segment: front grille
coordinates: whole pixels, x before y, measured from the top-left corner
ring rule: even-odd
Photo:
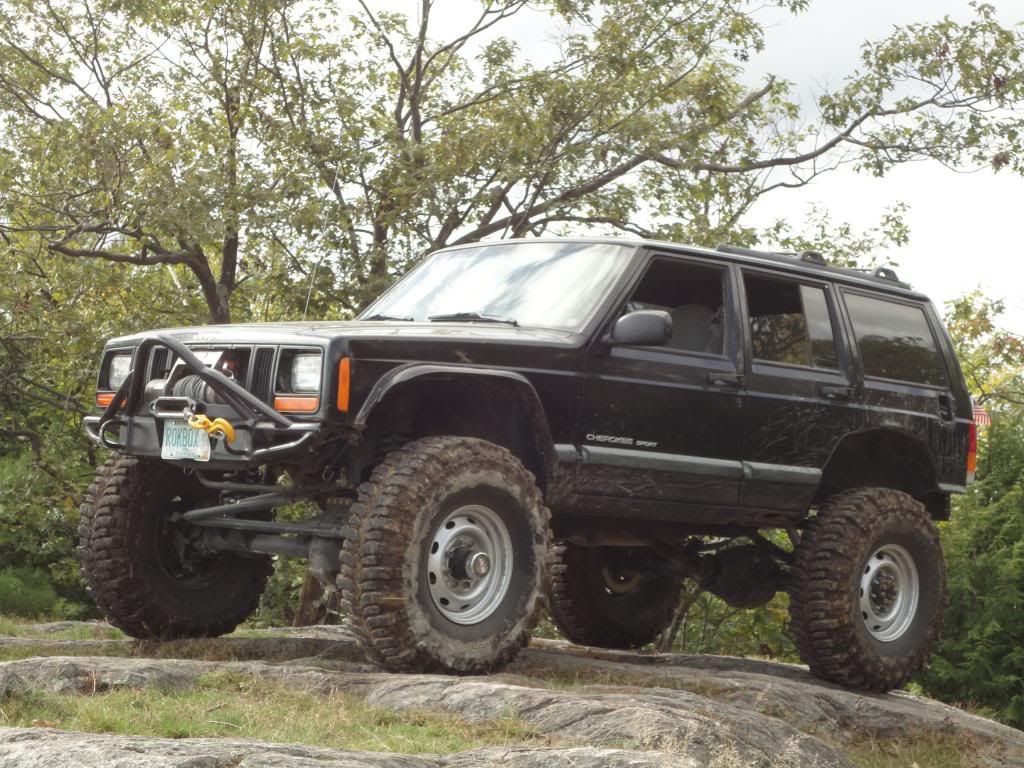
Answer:
[[[252,371],[250,391],[255,396],[268,404],[272,403],[273,397],[272,383],[273,379],[273,365],[275,352],[274,348],[267,348],[263,347],[256,350]]]
[[[272,387],[274,362],[277,348],[269,347],[250,348],[233,346],[224,348],[232,356],[232,371],[236,381],[262,401],[272,405],[273,391]],[[171,353],[166,347],[156,346],[151,351],[146,381],[168,378],[172,373],[177,362],[177,356]]]
[[[170,372],[170,351],[165,347],[154,347],[151,356],[151,362],[148,380],[166,378]]]

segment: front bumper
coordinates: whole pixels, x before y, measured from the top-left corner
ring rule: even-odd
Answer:
[[[235,429],[235,440],[229,444],[225,439],[212,437],[210,462],[174,462],[214,467],[221,465],[260,464],[272,459],[283,460],[303,454],[317,439],[323,428],[320,422],[294,421],[253,395],[231,379],[204,364],[184,344],[165,334],[143,340],[136,352],[135,360],[145,360],[151,347],[160,344],[175,353],[191,373],[201,377],[225,403],[216,406],[177,396],[162,396],[150,401],[142,412],[145,383],[133,370],[118,390],[109,406],[98,416],[87,416],[84,421],[85,431],[92,440],[104,447],[131,455],[160,456],[164,425],[169,421],[187,421],[190,416],[200,414],[229,420]]]

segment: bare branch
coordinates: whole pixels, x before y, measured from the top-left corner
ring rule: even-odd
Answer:
[[[455,241],[456,244],[474,241],[503,230],[520,222],[546,212],[557,206],[579,199],[609,184],[645,162],[648,158],[642,155],[631,158],[587,181],[564,191],[552,198],[532,206],[528,209],[479,227]]]

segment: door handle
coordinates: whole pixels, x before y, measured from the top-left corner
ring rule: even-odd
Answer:
[[[940,419],[944,422],[953,422],[955,419],[955,415],[952,398],[946,394],[939,394],[937,397],[938,408]]]
[[[855,393],[853,388],[848,386],[840,386],[820,384],[819,391],[822,397],[831,400],[850,400],[854,398]]]
[[[744,379],[743,375],[737,374],[712,372],[707,374],[707,381],[714,386],[721,387],[743,387]]]

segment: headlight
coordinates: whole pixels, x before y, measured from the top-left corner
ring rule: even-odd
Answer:
[[[291,384],[293,392],[319,392],[322,378],[322,357],[318,354],[301,354],[295,356],[292,363],[291,378]]]
[[[118,390],[127,377],[131,369],[131,362],[132,358],[131,354],[118,354],[111,357],[109,364],[107,380],[108,388],[112,390]]]

